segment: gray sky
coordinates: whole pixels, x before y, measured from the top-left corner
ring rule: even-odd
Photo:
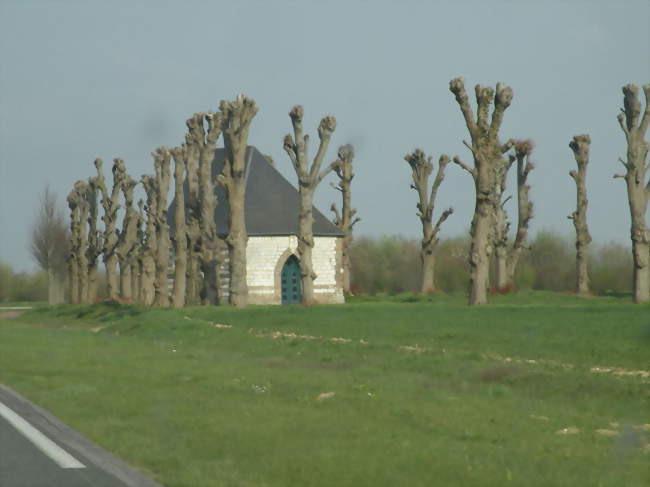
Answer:
[[[461,140],[468,137],[461,113],[448,88],[449,79],[462,75],[471,94],[475,83],[493,85],[500,80],[514,88],[514,100],[505,117],[501,138],[534,138],[537,169],[530,175],[535,211],[532,229],[551,228],[568,235],[573,229],[566,216],[575,206],[575,186],[568,173],[575,165],[568,143],[574,134],[590,133],[592,141],[588,186],[590,201],[589,223],[595,242],[629,241],[629,215],[623,181],[610,178],[622,168],[616,159],[625,154],[624,137],[615,118],[623,101],[620,89],[626,83],[650,83],[650,1],[356,1],[74,1],[0,0],[0,259],[21,270],[34,267],[26,247],[40,193],[48,182],[59,195],[61,206],[74,181],[93,175],[93,158],[102,157],[108,170],[113,157],[124,157],[129,173],[136,177],[152,171],[151,151],[159,145],[175,146],[183,141],[185,120],[196,111],[216,111],[219,101],[244,93],[254,98],[261,108],[252,125],[249,142],[274,158],[279,169],[292,183],[296,179],[281,142],[291,127],[288,111],[295,103],[305,106],[305,129],[311,134],[315,151],[318,120],[329,113],[339,120],[327,159],[334,160],[337,146],[351,141],[357,148],[353,201],[363,219],[356,228],[359,235],[401,234],[417,237],[421,229],[415,215],[415,192],[409,189],[410,171],[402,156],[419,146],[436,159],[444,152],[472,161]],[[437,213],[449,205],[457,211],[443,226],[442,237],[467,232],[475,199],[469,175],[452,164],[439,193]],[[325,211],[340,195],[324,182],[317,191],[316,205]]]

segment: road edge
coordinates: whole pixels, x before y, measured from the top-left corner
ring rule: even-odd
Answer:
[[[44,434],[61,445],[74,451],[101,469],[120,480],[129,487],[163,487],[162,485],[145,476],[117,457],[83,436],[75,430],[65,424],[48,411],[35,404],[17,392],[3,384],[0,384],[0,401],[12,409]]]

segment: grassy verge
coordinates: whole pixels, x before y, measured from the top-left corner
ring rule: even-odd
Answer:
[[[70,306],[35,309],[18,319],[0,321],[0,381],[13,387],[121,457],[150,472],[166,486],[415,486],[452,485],[457,486],[550,485],[646,486],[650,480],[650,433],[641,426],[650,423],[650,378],[642,373],[650,369],[650,309],[615,297],[584,299],[551,293],[521,293],[516,296],[496,296],[488,307],[467,308],[463,296],[400,296],[387,303],[361,298],[343,306],[220,308],[191,308],[180,310],[150,310],[122,305]]]

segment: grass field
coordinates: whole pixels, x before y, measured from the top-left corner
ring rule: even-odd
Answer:
[[[167,487],[236,486],[579,486],[647,487],[650,482],[650,308],[616,297],[584,299],[566,295],[534,292],[494,297],[488,307],[468,308],[462,296],[403,296],[387,301],[359,298],[345,305],[305,307],[200,308],[155,310],[116,305],[42,307],[13,320],[0,320],[0,381],[19,391],[101,445],[150,474]]]

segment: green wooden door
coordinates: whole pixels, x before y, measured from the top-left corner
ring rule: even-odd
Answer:
[[[301,283],[299,261],[294,255],[291,255],[284,264],[281,275],[282,304],[290,304],[301,303],[302,299],[301,290]]]

